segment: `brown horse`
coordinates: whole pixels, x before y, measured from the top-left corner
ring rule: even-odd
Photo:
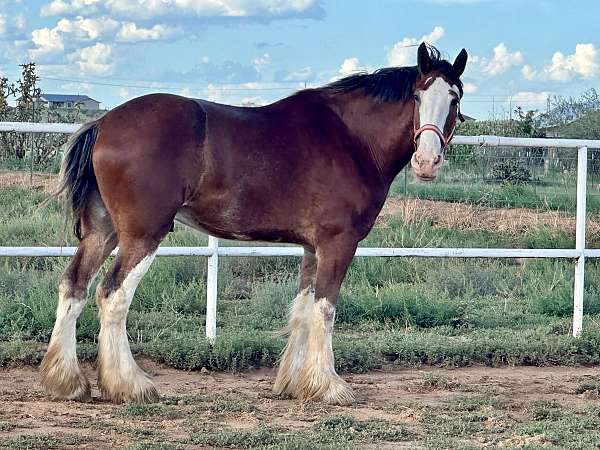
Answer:
[[[90,398],[90,385],[76,358],[76,321],[85,304],[90,282],[116,245],[119,251],[104,280],[97,286],[96,297],[101,324],[98,342],[98,383],[104,397],[114,402],[157,400],[158,394],[149,377],[138,366],[131,355],[126,332],[126,318],[136,287],[151,264],[158,247],[175,220],[221,238],[295,243],[304,246],[299,292],[293,304],[287,328],[289,339],[281,359],[274,390],[281,395],[345,405],[354,400],[351,388],[335,373],[332,346],[332,328],[339,289],[359,242],[370,232],[395,176],[410,161],[417,177],[432,181],[443,162],[442,151],[450,139],[456,123],[462,91],[461,77],[468,57],[464,48],[452,64],[440,58],[438,51],[423,44],[418,49],[418,66],[381,69],[373,73],[352,75],[321,88],[304,90],[271,105],[254,108],[235,107],[160,93],[133,99],[81,128],[68,142],[62,168],[61,189],[72,206],[80,246],[60,282],[57,316],[50,343],[41,366],[42,383],[53,398],[85,400]]]

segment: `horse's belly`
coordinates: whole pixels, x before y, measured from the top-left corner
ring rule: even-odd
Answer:
[[[234,224],[213,223],[198,217],[190,207],[183,207],[177,213],[175,217],[176,221],[196,230],[219,238],[235,240],[248,241],[282,242],[295,243],[302,243],[303,240],[298,238],[296,234],[284,229],[258,229],[255,227],[244,227],[243,231],[241,227],[231,226]]]

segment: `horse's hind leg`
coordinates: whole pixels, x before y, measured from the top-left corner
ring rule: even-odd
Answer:
[[[89,201],[81,216],[82,239],[79,244],[76,254],[61,278],[59,286],[59,296],[55,324],[47,351],[40,367],[42,383],[49,395],[55,399],[90,400],[90,384],[79,366],[76,353],[76,321],[86,303],[89,285],[102,264],[116,245],[116,237],[110,219],[97,193]]]
[[[152,402],[158,400],[158,393],[149,377],[136,363],[131,354],[126,331],[126,317],[137,286],[153,261],[159,242],[168,230],[169,223],[159,239],[141,235],[120,234],[119,251],[114,263],[104,280],[97,288],[96,299],[99,310],[101,328],[98,340],[98,383],[103,396],[114,403],[129,402]]]

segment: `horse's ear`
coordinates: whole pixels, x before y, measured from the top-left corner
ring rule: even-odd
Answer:
[[[461,76],[465,69],[468,57],[467,51],[463,48],[456,58],[453,64],[453,67],[456,73],[459,78]]]
[[[418,54],[417,58],[418,64],[417,64],[420,75],[425,75],[430,71],[431,67],[431,58],[427,46],[425,42],[420,44],[418,50]]]

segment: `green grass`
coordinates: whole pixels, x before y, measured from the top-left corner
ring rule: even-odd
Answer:
[[[87,442],[86,437],[74,435],[50,434],[36,434],[34,435],[23,435],[16,437],[7,439],[2,442],[3,448],[19,450],[34,450],[61,449],[70,447],[73,448]]]
[[[577,340],[570,337],[570,316],[572,312],[573,262],[540,259],[526,261],[481,259],[355,258],[343,286],[336,315],[334,346],[338,370],[362,372],[388,364],[411,366],[426,364],[446,366],[521,364],[592,364],[600,362],[600,265],[592,259],[586,265],[584,336]],[[219,276],[219,338],[214,346],[204,338],[206,261],[199,257],[158,258],[139,286],[127,323],[133,352],[180,369],[241,370],[275,365],[286,339],[271,334],[285,325],[288,307],[296,291],[299,258],[221,258]],[[68,261],[64,258],[4,258],[0,260],[0,366],[38,363],[54,322],[57,282]],[[562,247],[574,245],[573,239],[562,231],[548,229],[517,235],[488,231],[455,230],[436,227],[427,222],[407,225],[400,219],[392,219],[373,230],[362,245],[387,246]],[[16,188],[0,191],[0,232],[2,245],[55,245],[73,241],[67,232],[60,206],[37,191]],[[89,301],[77,325],[79,358],[92,362],[96,355],[95,341],[99,330],[95,301]],[[206,237],[178,226],[164,245],[205,245]]]
[[[575,173],[564,174],[558,173],[553,173],[543,178],[541,183],[522,185],[504,184],[496,182],[487,182],[483,180],[481,174],[483,169],[475,167],[444,167],[435,182],[429,183],[415,181],[410,173],[405,177],[404,171],[398,176],[391,189],[391,195],[397,195],[455,202],[465,202],[498,208],[519,208],[548,209],[574,213],[576,208]],[[588,185],[587,208],[590,214],[600,214],[600,194],[598,187],[597,174],[593,178],[588,175]]]
[[[413,433],[409,432],[404,426],[382,420],[375,420],[359,421],[350,416],[327,416],[318,421],[307,433],[291,433],[284,430],[277,430],[262,424],[250,431],[244,431],[227,429],[220,431],[202,431],[193,433],[190,438],[191,444],[213,446],[220,448],[232,448],[289,449],[302,449],[306,448],[327,449],[346,449],[355,448],[359,445],[374,442],[396,442],[407,441],[413,437]]]

